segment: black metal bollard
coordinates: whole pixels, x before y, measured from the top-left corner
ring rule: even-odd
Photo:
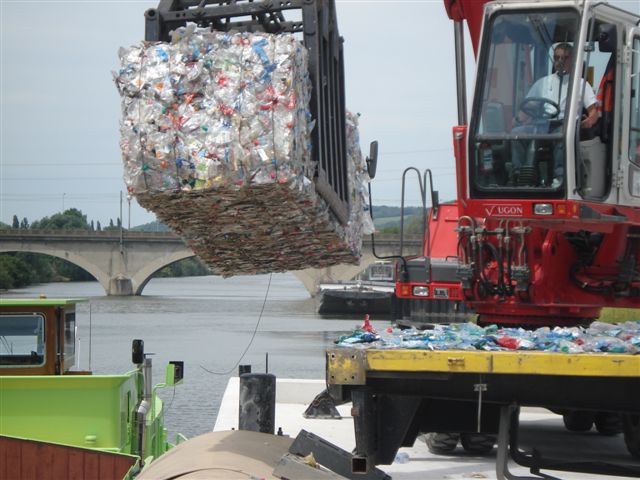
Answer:
[[[238,426],[239,430],[246,430],[274,434],[275,428],[275,409],[276,387],[276,377],[271,374],[244,373],[240,377],[239,408],[239,415]]]

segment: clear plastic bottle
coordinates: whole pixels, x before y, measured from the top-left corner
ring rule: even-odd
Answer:
[[[393,463],[398,464],[405,464],[410,462],[410,457],[408,453],[406,452],[399,451],[396,455]]]

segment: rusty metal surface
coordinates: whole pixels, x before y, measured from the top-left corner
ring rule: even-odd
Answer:
[[[343,348],[327,350],[327,381],[330,384],[345,385],[363,385],[366,383],[367,359],[367,351]]]

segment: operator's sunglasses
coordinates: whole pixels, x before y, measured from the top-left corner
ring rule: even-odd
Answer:
[[[571,55],[554,55],[554,60],[563,60],[570,59],[571,57]]]

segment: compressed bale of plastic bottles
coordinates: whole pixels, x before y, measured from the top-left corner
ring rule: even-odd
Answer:
[[[360,262],[362,234],[372,231],[371,220],[365,210],[366,171],[358,144],[357,119],[349,115],[348,149],[350,197],[350,217],[347,225],[341,225],[315,190],[310,135],[313,125],[308,108],[310,96],[306,49],[293,35],[242,32],[226,33],[197,28],[191,24],[176,30],[170,43],[143,44],[120,50],[121,69],[113,76],[122,98],[121,145],[125,180],[129,192],[138,202],[183,237],[188,245],[217,273],[224,275],[264,273]]]

